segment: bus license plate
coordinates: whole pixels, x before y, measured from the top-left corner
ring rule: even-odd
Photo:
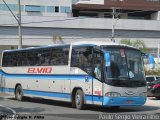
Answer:
[[[126,102],[127,104],[131,104],[135,101],[131,100],[127,100]]]

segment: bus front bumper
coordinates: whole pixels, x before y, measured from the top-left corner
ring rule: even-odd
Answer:
[[[144,105],[147,99],[147,97],[139,96],[137,97],[104,97],[103,102],[103,106],[107,106],[105,107],[110,106],[139,106]]]

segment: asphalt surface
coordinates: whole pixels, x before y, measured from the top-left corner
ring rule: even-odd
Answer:
[[[16,100],[12,97],[6,97],[4,98],[0,97],[0,105],[1,105],[0,109],[0,113],[2,114],[8,111],[9,114],[13,113],[14,115],[13,111],[17,113],[16,114],[15,118],[18,119],[26,119],[33,120],[31,119],[37,120],[41,119],[52,120],[73,120],[78,119],[76,120],[95,119],[116,119],[121,120],[122,118],[126,120],[132,118],[133,120],[133,118],[129,116],[125,119],[125,115],[135,114],[148,115],[158,115],[158,117],[154,118],[155,120],[160,119],[160,100],[158,100],[154,98],[149,98],[144,106],[132,107],[134,106],[126,107],[121,107],[121,108],[117,110],[113,110],[109,108],[105,108],[100,106],[87,105],[85,109],[83,110],[78,110],[74,108],[71,107],[71,103],[65,102],[56,101],[44,99],[36,98],[25,98],[25,100],[21,102]],[[152,116],[147,117],[147,120],[151,120],[149,119],[153,117]],[[6,107],[11,109],[2,108],[2,106]],[[119,117],[118,115],[123,115]],[[139,119],[143,119],[141,118],[136,118]],[[107,114],[107,116],[103,115]]]

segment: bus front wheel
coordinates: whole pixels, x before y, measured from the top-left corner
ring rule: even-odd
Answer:
[[[81,110],[82,109],[84,108],[84,98],[83,91],[79,89],[76,91],[75,98],[75,104],[76,108]]]
[[[16,88],[15,93],[15,97],[18,101],[22,101],[23,97],[23,90],[21,85],[18,85]]]

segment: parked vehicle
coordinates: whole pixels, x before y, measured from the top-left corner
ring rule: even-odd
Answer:
[[[147,90],[147,96],[150,97],[157,97],[155,98],[160,99],[160,79],[159,79],[157,80],[156,80],[150,83],[148,83]]]
[[[146,79],[147,83],[150,83],[158,79],[160,79],[160,76],[154,75],[146,75]]]

